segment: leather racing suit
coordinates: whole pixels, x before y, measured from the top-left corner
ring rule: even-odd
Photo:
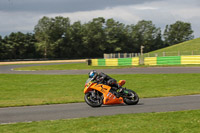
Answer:
[[[97,76],[92,80],[98,83],[104,84],[110,86],[111,86],[111,91],[112,89],[115,93],[116,96],[117,94],[117,90],[120,89],[122,89],[118,91],[122,91],[123,88],[118,84],[116,80],[107,75],[102,72],[98,73]]]

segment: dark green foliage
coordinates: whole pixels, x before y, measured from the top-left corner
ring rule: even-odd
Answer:
[[[84,49],[82,49],[83,51],[83,55],[86,55],[84,56],[92,58],[97,57],[102,57],[105,49],[105,36],[103,26],[105,22],[105,19],[101,17],[97,18],[96,18],[86,24],[83,25],[83,33],[84,31],[83,38],[83,43]],[[78,48],[77,50],[79,50]]]
[[[83,24],[79,21],[75,22],[72,25],[69,18],[59,16],[54,18],[50,18],[45,16],[40,19],[34,29],[34,34],[29,33],[25,34],[20,32],[15,33],[11,33],[10,35],[3,38],[0,35],[0,60],[7,59],[21,59],[44,58],[62,58],[66,59],[89,58],[103,58],[103,53],[140,53],[140,47],[144,45],[144,52],[148,52],[188,40],[193,39],[191,24],[178,21],[176,23],[169,26],[167,24],[163,38],[162,36],[160,27],[158,28],[150,21],[141,20],[137,24],[133,25],[126,25],[115,20],[111,18],[106,20],[102,17],[96,18],[88,22]],[[162,38],[166,39],[163,42]]]
[[[58,57],[64,53],[68,53],[71,52],[66,50],[66,48],[69,44],[69,34],[70,34],[69,30],[70,26],[70,22],[69,18],[57,17],[53,18],[43,17],[43,18],[39,20],[38,24],[36,25],[34,30],[36,39],[38,40],[37,47],[38,49],[42,51],[45,58],[47,57]],[[56,56],[55,53],[59,54]],[[67,46],[62,46],[65,45]]]
[[[135,47],[139,52],[141,45],[145,47],[144,52],[148,52],[159,48],[162,47],[161,32],[160,28],[156,28],[154,24],[153,25],[152,21],[148,21],[142,20],[143,21],[139,21],[135,26],[132,26],[132,34],[131,34],[134,41]]]
[[[0,38],[0,59],[23,59],[32,58],[36,58],[39,56],[36,53],[35,45],[36,41],[36,40],[33,34],[28,33],[26,34],[20,33],[22,32],[18,32],[16,33],[12,33],[8,36],[7,36],[3,39]]]
[[[119,23],[119,22],[112,19],[108,19],[106,22],[105,32],[106,40],[105,49],[105,53],[110,53],[114,52],[113,53],[125,51],[127,52],[129,51],[125,50],[127,48],[126,45],[127,36],[125,35],[127,35],[125,29],[125,25],[121,23]]]
[[[171,26],[167,25],[165,30],[164,32],[165,44],[168,46],[175,44],[177,44],[185,41],[190,40],[194,38],[193,34],[192,36],[193,31],[191,27],[191,24],[190,23],[186,23],[181,21],[176,21],[176,23],[169,25]]]

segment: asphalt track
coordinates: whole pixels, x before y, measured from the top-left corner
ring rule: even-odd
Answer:
[[[74,118],[79,118],[93,116],[102,116],[120,114],[134,113],[157,112],[177,111],[184,110],[189,110],[200,109],[200,95],[192,95],[188,96],[167,97],[159,98],[149,98],[141,99],[138,105],[129,106],[125,105],[109,106],[104,106],[100,108],[93,108],[89,107],[86,103],[60,104],[50,105],[32,106],[18,107],[0,108],[0,124],[20,122],[38,121],[43,120],[69,119]],[[137,68],[115,69],[107,69],[97,70],[104,72],[108,74],[155,74],[166,73],[200,73],[200,67],[150,67],[148,68]],[[40,65],[47,65],[47,64],[31,64],[27,65],[6,65],[0,66],[0,73],[17,74],[86,74],[91,70],[79,70],[43,71],[13,71],[12,69],[14,68],[27,66]],[[63,64],[62,62],[58,64]],[[52,64],[48,64],[48,65],[53,65]]]
[[[38,106],[14,107],[6,108],[0,108],[0,124],[4,124],[18,122],[27,122],[34,121],[49,120],[66,119],[79,118],[93,116],[102,116],[119,114],[136,113],[158,112],[178,111],[185,110],[191,110],[200,109],[200,95],[191,95],[187,96],[168,97],[158,98],[151,98],[141,99],[138,105],[124,105],[126,104],[111,106],[104,106],[97,108],[93,108],[89,106],[85,103],[63,104],[48,105]]]
[[[200,67],[153,67],[143,68],[133,67],[133,68],[115,69],[98,69],[97,71],[106,73],[107,74],[153,74],[170,73],[200,73]],[[17,65],[0,65],[0,73],[9,74],[39,74],[58,75],[75,74],[89,74],[87,73],[91,70],[58,70],[40,71],[15,71],[13,70],[14,68],[30,66],[48,65],[59,64],[68,64],[66,63],[52,63],[48,64],[35,64]]]

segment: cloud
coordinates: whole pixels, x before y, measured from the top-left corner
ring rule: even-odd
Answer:
[[[124,5],[143,4],[141,3],[156,1],[161,1],[159,0],[1,0],[0,3],[0,9],[1,11],[12,12],[20,11],[21,12],[25,11],[28,12],[34,12],[53,13],[71,12],[84,11],[99,10],[104,9],[108,7],[122,6]]]
[[[33,31],[34,27],[37,23],[37,22],[41,16],[40,15],[40,14],[33,13],[19,12],[10,13],[8,12],[0,12],[0,19],[1,17],[0,24],[0,35],[6,35],[12,32],[18,32],[16,31],[27,32],[31,32]]]
[[[105,19],[114,18],[114,19],[127,24],[134,23],[141,19],[140,17],[135,15],[131,12],[130,11],[126,6],[122,7],[108,8],[107,8],[103,10],[86,11],[82,12],[67,13],[51,14],[50,14],[46,16],[51,17],[60,16],[69,17],[72,22],[72,23],[76,21],[80,21],[84,23],[89,21],[93,19],[94,18],[100,17],[104,17]],[[128,10],[124,10],[125,7]]]
[[[200,1],[196,0],[141,0],[142,1],[134,0],[104,0],[100,1],[94,0],[57,0],[59,1],[51,0],[4,0],[4,5],[2,5],[2,1],[0,1],[0,34],[4,35],[10,32],[22,31],[23,32],[33,32],[34,26],[37,24],[38,20],[44,16],[54,17],[59,16],[69,17],[72,23],[76,21],[80,21],[84,23],[98,17],[111,18],[126,24],[136,24],[140,20],[152,20],[156,27],[160,27],[164,31],[165,25],[174,23],[179,20],[186,22],[190,22],[194,31],[195,37],[200,37],[200,28],[199,24],[200,20]],[[13,7],[16,7],[8,10],[8,6]],[[21,7],[22,5],[26,5],[25,7]],[[10,2],[11,4],[7,4]],[[3,8],[1,7],[6,6]]]

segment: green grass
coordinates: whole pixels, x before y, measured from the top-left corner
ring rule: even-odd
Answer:
[[[4,74],[0,74],[0,107],[15,106],[33,105],[48,104],[62,103],[83,102],[84,100],[83,87],[84,89],[85,80],[89,77],[86,75],[26,75]],[[194,94],[200,94],[200,84],[199,80],[200,78],[200,74],[129,74],[123,75],[109,75],[117,80],[124,79],[127,81],[125,87],[135,90],[141,98],[152,97],[159,97],[172,96]]]
[[[190,40],[185,42],[170,46],[165,48],[150,52],[149,54],[152,55],[152,56],[155,55],[156,52],[158,55],[159,56],[163,56],[163,52],[168,52],[170,53],[165,53],[165,56],[178,56],[178,52],[179,50],[179,54],[182,55],[191,55],[193,50],[193,54],[196,55],[200,55],[200,38],[198,38],[196,39]],[[146,57],[148,54],[145,54]]]
[[[111,69],[126,68],[130,68],[134,66],[90,66],[85,63],[74,63],[72,64],[66,64],[52,65],[36,66],[25,67],[17,68],[13,69],[16,70],[72,70],[87,69]]]
[[[46,121],[26,123],[18,123],[14,124],[0,125],[0,132],[3,133],[97,133],[126,133],[182,133],[199,133],[200,129],[200,110],[196,110],[192,111],[169,112],[161,113],[152,113],[132,114],[128,114],[108,116],[98,117],[94,117],[75,119],[64,120]]]

